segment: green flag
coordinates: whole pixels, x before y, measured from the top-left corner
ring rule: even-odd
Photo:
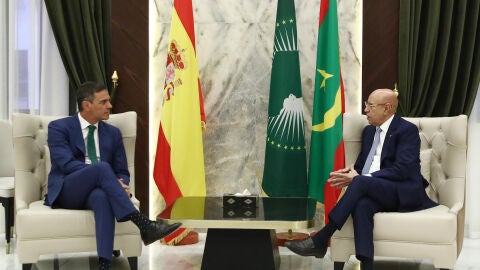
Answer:
[[[337,170],[345,167],[343,136],[344,93],[340,67],[340,57],[338,37],[338,24],[336,0],[321,0],[317,53],[317,63],[315,81],[310,154],[309,175],[309,196],[325,204],[325,218],[328,222],[328,214],[335,204],[341,191],[331,187],[327,183],[328,178],[331,171]]]
[[[306,197],[307,191],[306,153],[304,127],[303,104],[300,75],[299,56],[297,44],[297,32],[294,0],[278,0],[274,44],[268,114],[268,120],[264,171],[262,185],[264,192],[270,196]]]

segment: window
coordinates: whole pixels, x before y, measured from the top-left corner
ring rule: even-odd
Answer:
[[[66,115],[68,111],[68,78],[60,57],[51,28],[43,1],[17,0],[0,1],[0,118],[5,119],[10,118],[12,113],[17,112],[21,113],[55,115]]]

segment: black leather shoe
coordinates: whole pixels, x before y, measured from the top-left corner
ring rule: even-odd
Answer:
[[[304,256],[314,256],[318,258],[323,258],[325,255],[327,250],[327,246],[318,248],[315,247],[313,241],[310,237],[306,239],[301,241],[289,241],[285,242],[285,246],[290,250],[295,253]]]
[[[180,224],[182,223],[175,223],[171,225],[162,224],[156,221],[152,221],[151,223],[146,226],[142,231],[141,229],[141,237],[145,245],[148,245],[162,238],[163,238],[173,232],[182,225]]]

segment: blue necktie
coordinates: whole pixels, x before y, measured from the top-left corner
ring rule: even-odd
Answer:
[[[362,170],[362,175],[370,174],[369,173],[369,171],[373,161],[374,156],[380,140],[381,128],[377,128],[372,145],[372,146],[365,162],[364,166]]]
[[[97,128],[93,125],[89,125],[88,127],[89,129],[87,137],[87,152],[90,160],[92,164],[94,164],[98,162],[97,158],[95,142],[94,135],[94,130]]]

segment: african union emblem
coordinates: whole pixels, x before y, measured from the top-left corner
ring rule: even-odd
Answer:
[[[299,53],[297,43],[297,32],[294,0],[290,0],[278,1],[276,19],[271,77],[266,138],[265,159],[262,186],[264,192],[269,196],[305,197],[307,193],[307,178],[306,159],[302,91],[300,71]]]
[[[273,116],[269,117],[268,125],[267,144],[281,150],[300,150],[305,149],[303,108],[303,103],[302,98],[297,98],[294,94],[289,94],[289,96],[284,99],[282,108],[278,114]]]

